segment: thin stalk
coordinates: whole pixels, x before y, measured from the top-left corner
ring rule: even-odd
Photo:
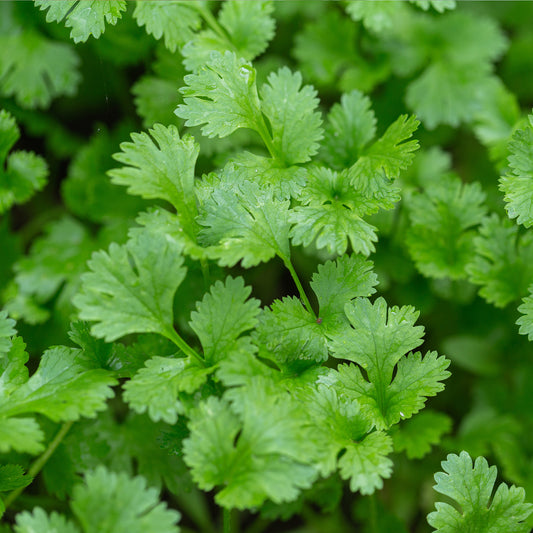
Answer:
[[[209,288],[211,283],[210,280],[210,274],[208,261],[203,256],[200,260],[201,267],[203,278],[205,291],[206,290],[207,292]]]
[[[205,360],[190,346],[187,343],[173,328],[169,328],[166,332],[166,337],[170,340],[187,355],[196,359],[204,366],[205,364]]]
[[[234,49],[234,46],[229,37],[222,27],[220,25],[213,15],[210,10],[199,4],[192,3],[204,19],[206,23],[220,38],[224,40]]]
[[[38,457],[28,470],[27,475],[34,479],[44,466],[56,449],[68,432],[74,422],[70,421],[63,424],[54,438],[49,444],[47,448],[42,455]],[[25,487],[21,487],[14,490],[8,495],[4,501],[5,508],[7,509],[25,489]]]
[[[316,319],[317,317],[304,290],[303,286],[289,258],[283,262],[289,271],[296,285],[299,292],[300,297],[303,302],[305,307],[310,314]]]
[[[276,161],[280,161],[280,158],[275,148],[271,137],[267,127],[266,123],[262,114],[261,113],[259,119],[255,121],[256,129],[260,136],[271,157]]]
[[[377,516],[377,512],[376,497],[375,493],[374,493],[369,496],[370,500],[370,519],[371,529],[373,533],[378,533]]]
[[[224,508],[223,511],[223,533],[233,533],[231,510]]]

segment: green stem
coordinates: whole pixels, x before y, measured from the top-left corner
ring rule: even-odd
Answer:
[[[262,114],[260,114],[259,120],[256,120],[256,130],[259,134],[269,153],[272,158],[277,161],[280,161],[280,158],[273,144],[273,142],[267,127],[266,123]]]
[[[166,331],[166,337],[170,340],[187,355],[196,359],[204,366],[205,364],[205,360],[191,347],[181,337],[172,327]]]
[[[191,5],[195,7],[200,14],[204,19],[207,25],[222,39],[227,42],[230,48],[235,49],[235,48],[228,35],[220,25],[211,12],[211,11],[200,4],[192,1]]]
[[[283,261],[285,265],[289,271],[298,289],[300,297],[303,302],[305,307],[310,314],[316,319],[317,317],[304,290],[303,286],[289,258],[288,259]]]
[[[209,264],[206,258],[202,257],[200,261],[203,278],[204,283],[204,287],[207,293],[208,289],[209,290],[211,282],[210,281],[210,277]]]
[[[73,421],[63,423],[60,429],[43,454],[39,457],[36,460],[30,467],[27,473],[28,477],[35,478],[38,473],[39,473],[56,449],[66,435],[73,424]],[[7,509],[24,490],[26,487],[21,487],[14,490],[8,495],[4,501],[5,508]]]
[[[231,510],[224,508],[223,511],[223,533],[233,533],[233,529],[232,518]]]
[[[370,500],[370,520],[372,531],[374,533],[378,533],[377,514],[376,497],[375,493],[374,493],[369,496]]]

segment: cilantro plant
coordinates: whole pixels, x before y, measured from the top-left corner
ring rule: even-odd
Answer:
[[[0,423],[0,533],[130,533],[314,531],[524,533],[533,527],[533,462],[531,398],[533,321],[533,114],[533,87],[522,80],[532,67],[531,4],[442,0],[308,2],[35,0],[0,4]],[[503,479],[493,494],[498,470]]]

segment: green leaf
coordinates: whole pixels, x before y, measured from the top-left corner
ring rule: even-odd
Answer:
[[[517,320],[516,324],[520,326],[519,333],[523,335],[527,335],[529,340],[533,340],[533,285],[529,289],[529,295],[523,299],[523,303],[518,307],[518,311],[523,315]]]
[[[345,306],[345,313],[352,327],[332,336],[330,346],[334,356],[355,362],[358,366],[345,364],[338,367],[338,372],[333,374],[333,379],[338,381],[341,392],[359,401],[364,415],[379,429],[385,429],[396,423],[402,418],[408,418],[421,409],[427,396],[432,396],[444,388],[440,381],[451,375],[445,369],[450,363],[445,357],[437,357],[436,352],[429,352],[423,360],[419,353],[403,355],[422,343],[423,327],[414,325],[419,314],[410,306],[388,308],[384,298],[378,298],[373,305],[365,298],[360,298]]]
[[[0,94],[6,97],[14,96],[17,104],[24,108],[47,108],[53,99],[62,96],[73,96],[81,79],[78,69],[79,59],[70,44],[51,41],[41,35],[30,30],[26,30],[0,36],[0,76],[2,80]],[[31,161],[26,161],[26,165],[30,165]]]
[[[209,490],[218,485],[225,485],[215,498],[218,504],[227,508],[247,509],[260,505],[268,498],[277,503],[294,500],[302,489],[310,487],[316,476],[315,470],[304,462],[310,451],[310,435],[298,406],[284,391],[276,389],[263,379],[254,379],[248,387],[231,390],[231,407],[226,401],[211,397],[200,405],[192,415],[189,425],[191,432],[190,437],[184,441],[185,460],[191,469],[193,478],[203,490]]]
[[[151,2],[141,1],[136,3],[133,15],[140,27],[145,25],[147,33],[152,35],[158,40],[163,37],[165,45],[170,51],[175,52],[177,47],[181,46],[193,38],[195,34],[193,31],[199,29],[201,22],[200,14],[196,9],[187,2],[179,1]]]
[[[16,452],[36,455],[43,451],[44,447],[43,443],[45,436],[35,419],[31,418],[18,417],[16,418],[1,418],[0,431],[0,453],[5,453],[12,450]]]
[[[84,533],[145,533],[149,532],[166,533],[179,533],[179,529],[176,524],[181,516],[177,511],[168,509],[165,503],[159,501],[157,489],[147,488],[145,479],[141,477],[131,478],[124,473],[118,473],[110,472],[102,466],[85,476],[85,483],[75,487],[71,507],[76,517],[83,529]]]
[[[244,269],[269,260],[277,254],[284,262],[290,258],[289,235],[289,201],[280,201],[274,198],[272,189],[261,189],[257,184],[246,181],[239,184],[226,181],[226,176],[231,175],[232,165],[225,169],[220,181],[201,207],[198,222],[203,228],[199,234],[199,240],[205,245],[210,245],[209,254],[218,261],[221,266],[232,266],[240,261]]]
[[[315,110],[318,104],[317,93],[310,85],[302,86],[302,78],[300,72],[292,73],[288,68],[284,67],[277,72],[270,74],[266,83],[261,87],[261,109],[268,119],[270,123],[275,154],[288,165],[307,162],[318,150],[318,141],[322,138],[321,119],[320,114]]]
[[[250,340],[248,336],[240,336],[245,332],[255,327],[258,321],[259,307],[260,301],[254,298],[249,299],[251,288],[245,285],[242,277],[237,278],[227,277],[224,283],[217,281],[201,301],[197,303],[197,310],[191,314],[190,326],[197,335],[202,345],[204,357],[208,365],[212,366],[227,356],[231,351],[249,348]]]
[[[199,151],[199,147],[192,136],[187,135],[180,139],[179,133],[175,125],[166,127],[156,123],[153,129],[149,130],[150,135],[143,133],[132,133],[131,137],[134,142],[125,142],[120,145],[122,151],[114,155],[115,159],[126,166],[122,168],[110,170],[108,174],[116,184],[127,186],[129,194],[136,194],[148,199],[164,199],[174,206],[185,230],[191,236],[195,236],[196,226],[194,219],[197,215],[196,200],[194,189],[194,168]]]
[[[358,297],[367,297],[376,292],[375,286],[378,282],[376,274],[372,271],[373,263],[357,255],[344,255],[333,261],[329,261],[319,266],[310,283],[312,289],[317,297],[319,305],[319,316],[325,328],[329,331],[341,324],[347,324],[344,309],[345,304]]]
[[[380,33],[392,30],[396,19],[404,8],[401,2],[388,2],[355,0],[347,2],[346,11],[354,21],[361,21],[367,29],[375,33]]]
[[[415,4],[419,7],[426,11],[430,9],[430,7],[441,13],[447,10],[455,9],[456,5],[456,0],[409,0]]]
[[[409,139],[417,128],[420,122],[413,116],[401,115],[394,123],[390,125],[382,136],[376,141],[365,149],[355,164],[350,167],[349,174],[352,184],[358,192],[372,199],[377,200],[382,208],[390,209],[399,198],[399,190],[390,183],[399,176],[400,172],[408,167],[414,159],[414,152],[419,148],[418,141]]]
[[[209,59],[212,51],[223,53],[227,50],[235,52],[238,56],[250,61],[263,52],[274,35],[275,22],[272,16],[273,2],[258,0],[253,2],[224,2],[218,14],[218,22],[221,27],[221,31],[215,31],[208,29],[198,33],[183,47],[184,63],[187,69],[191,71],[198,71]]]
[[[525,294],[529,286],[533,281],[533,235],[527,234],[519,235],[518,227],[507,220],[501,220],[495,213],[484,219],[479,230],[479,235],[474,240],[476,254],[466,268],[470,281],[482,286],[479,292],[488,302],[502,308],[512,301],[517,300]]]
[[[4,492],[25,487],[32,482],[32,478],[24,474],[24,470],[20,465],[10,464],[5,465],[0,465],[0,492]]]
[[[533,225],[533,115],[529,115],[528,120],[529,123],[522,129],[517,130],[513,135],[508,147],[510,154],[508,159],[509,161],[510,172],[505,176],[501,177],[500,182],[500,190],[505,193],[506,210],[510,218],[516,218],[518,224],[523,224],[527,229]]]
[[[202,133],[209,137],[226,137],[239,128],[247,128],[256,129],[258,117],[261,117],[259,100],[255,83],[255,69],[246,61],[237,57],[234,53],[227,51],[223,54],[213,51],[209,60],[198,73],[185,76],[184,80],[187,85],[180,90],[184,97],[184,104],[178,106],[175,113],[180,117],[186,119],[186,126],[195,126],[202,125]]]
[[[302,189],[299,199],[303,205],[297,206],[290,211],[289,219],[293,224],[290,235],[294,244],[308,246],[314,241],[317,248],[326,248],[329,253],[341,255],[346,252],[349,243],[353,252],[367,255],[376,250],[373,242],[377,241],[376,228],[365,221],[361,217],[373,209],[365,197],[351,187],[349,175],[346,171],[339,173],[323,167],[316,167],[309,170],[307,186]]]
[[[0,398],[0,416],[12,416],[29,413],[40,413],[55,421],[77,420],[81,417],[93,417],[106,406],[106,400],[114,395],[110,387],[116,384],[116,380],[106,371],[96,368],[95,364],[84,356],[81,350],[58,346],[49,349],[43,354],[38,369],[29,379],[25,379],[27,369],[19,367],[17,373],[13,372],[7,386],[7,391]]]
[[[319,362],[326,361],[328,357],[327,341],[324,328],[304,307],[297,297],[286,297],[281,300],[275,300],[270,309],[264,309],[260,316],[260,321],[254,336],[255,341],[266,349],[268,354],[276,361],[282,363],[297,360],[309,360]]]
[[[21,135],[13,117],[6,110],[0,110],[0,215],[8,210],[12,205],[24,203],[32,197],[35,192],[40,190],[44,187],[49,172],[45,160],[31,152],[17,151],[8,154]]]
[[[513,486],[509,488],[505,483],[501,483],[494,494],[491,505],[489,504],[497,474],[496,466],[489,467],[485,457],[478,457],[473,465],[472,460],[468,453],[464,451],[459,455],[449,454],[446,461],[441,462],[444,472],[435,473],[435,490],[454,500],[460,507],[460,511],[448,503],[436,502],[437,510],[427,515],[428,522],[437,532],[450,533],[461,531],[474,531],[478,533],[527,533],[530,528],[525,521],[533,510],[533,504],[524,503],[525,494],[524,489]]]
[[[58,513],[52,512],[49,516],[41,507],[36,507],[31,514],[27,511],[17,514],[16,521],[14,528],[15,533],[79,533],[79,529],[74,524]]]
[[[46,17],[47,22],[64,22],[66,27],[71,29],[70,36],[75,43],[85,42],[92,34],[97,40],[105,30],[105,23],[115,25],[122,15],[121,12],[126,10],[127,6],[125,0],[71,0],[58,2],[54,0],[35,0],[35,4],[42,10],[48,10]]]
[[[411,224],[406,239],[409,250],[419,270],[426,276],[438,278],[448,277],[452,279],[466,278],[466,265],[470,262],[474,245],[475,233],[472,228],[480,224],[486,212],[485,195],[479,183],[463,184],[458,177],[451,175],[441,177],[439,181],[427,186],[423,193],[414,193],[407,202]]]
[[[443,434],[448,433],[452,426],[452,421],[450,417],[444,414],[426,409],[421,413],[405,422],[399,426],[395,426],[395,430],[392,434],[395,451],[399,452],[405,451],[408,459],[420,459],[429,453],[432,445],[437,444],[441,441]]]
[[[142,414],[146,412],[155,423],[161,420],[169,424],[176,424],[179,414],[183,414],[184,408],[178,397],[180,391],[191,393],[195,392],[206,380],[212,369],[202,368],[193,360],[183,358],[177,359],[156,356],[147,361],[144,368],[140,369],[135,376],[124,384],[124,398],[135,412]]]
[[[12,345],[11,337],[16,334],[15,325],[15,321],[8,317],[7,311],[3,310],[4,311],[0,311],[0,362],[10,350]]]
[[[140,230],[124,245],[111,244],[108,252],[102,251],[94,253],[88,264],[91,271],[83,275],[81,291],[75,296],[73,302],[80,310],[80,319],[96,322],[91,329],[92,334],[109,342],[131,333],[157,333],[172,338],[175,334],[173,327],[173,299],[177,288],[185,278],[186,270],[183,266],[182,247],[169,235]]]
[[[328,114],[323,145],[321,155],[328,164],[335,168],[340,169],[349,167],[355,163],[366,145],[374,138],[376,131],[376,120],[369,97],[358,91],[354,90],[341,96],[340,104],[335,102]]]

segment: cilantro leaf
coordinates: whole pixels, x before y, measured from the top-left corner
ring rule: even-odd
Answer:
[[[452,424],[450,417],[444,414],[426,409],[415,417],[404,422],[400,427],[394,425],[394,431],[392,435],[395,451],[399,452],[404,451],[409,459],[418,459],[423,457],[430,452],[432,444],[438,444],[444,434],[450,431]]]
[[[209,60],[198,73],[185,76],[184,80],[187,85],[180,90],[184,97],[184,104],[178,106],[175,113],[180,117],[186,119],[186,126],[195,126],[202,125],[202,133],[209,137],[224,137],[229,135],[239,128],[248,128],[255,129],[260,112],[260,107],[255,80],[255,69],[246,61],[237,57],[234,53],[227,51],[223,54],[213,51]]]
[[[360,298],[345,306],[345,313],[352,327],[342,330],[342,335],[333,335],[330,345],[334,357],[351,360],[359,366],[342,364],[333,375],[338,382],[343,394],[358,400],[361,405],[363,414],[379,429],[385,429],[396,423],[402,418],[408,418],[421,409],[427,396],[432,396],[444,388],[440,381],[451,375],[445,369],[450,363],[445,357],[437,357],[436,352],[429,352],[423,360],[419,352],[403,357],[405,353],[422,344],[423,327],[414,325],[419,314],[410,306],[388,308],[384,298],[378,298],[373,305],[367,298]],[[364,376],[360,369],[364,369]]]
[[[288,165],[307,162],[318,150],[318,141],[322,138],[321,119],[320,114],[315,110],[318,104],[317,93],[310,85],[302,86],[302,78],[300,72],[292,73],[288,68],[284,67],[277,72],[271,73],[260,91],[261,101],[261,109],[270,122],[274,152]]]
[[[455,9],[456,5],[456,0],[409,0],[414,4],[426,11],[431,7],[440,13],[441,13],[448,9]]]
[[[13,152],[8,156],[9,152],[21,135],[13,117],[4,110],[0,110],[0,214],[6,211],[14,204],[22,204],[31,198],[35,192],[40,190],[44,187],[48,173],[47,165],[43,159],[31,152],[19,151]]]
[[[299,198],[303,205],[297,206],[290,211],[289,219],[293,224],[290,235],[294,244],[302,244],[308,247],[314,240],[317,248],[326,248],[329,253],[341,255],[346,251],[350,242],[352,250],[366,255],[375,250],[374,243],[377,239],[375,232],[376,228],[360,218],[369,211],[369,204],[364,197],[350,186],[350,178],[347,171],[339,173],[323,167],[317,167],[309,170],[307,187],[302,189]]]
[[[218,185],[201,206],[198,222],[203,227],[199,234],[199,240],[205,245],[211,245],[207,251],[212,257],[217,259],[221,266],[232,266],[241,261],[242,266],[247,268],[269,260],[276,255],[286,262],[290,257],[289,236],[289,201],[280,201],[274,198],[272,190],[260,188],[257,184],[246,181],[235,185],[224,181],[226,175],[231,174],[232,166],[226,168]]]
[[[253,2],[224,2],[218,14],[219,31],[208,29],[198,33],[183,47],[184,63],[187,69],[191,71],[198,71],[209,59],[212,51],[223,53],[227,50],[235,52],[238,56],[250,61],[263,52],[274,35],[275,21],[272,16],[273,5],[271,1],[258,0]]]
[[[156,123],[153,129],[149,130],[150,136],[144,132],[131,134],[133,142],[126,142],[121,144],[121,152],[114,155],[115,159],[127,166],[122,168],[110,170],[108,173],[114,183],[127,186],[129,194],[136,194],[148,199],[159,198],[167,201],[175,207],[181,222],[186,232],[193,237],[196,232],[196,225],[194,219],[197,214],[196,202],[194,190],[194,168],[199,151],[199,147],[192,137],[188,135],[180,139],[179,132],[175,126],[166,127]]]
[[[114,25],[122,16],[121,12],[126,10],[126,0],[73,0],[58,2],[54,0],[35,0],[35,5],[42,10],[48,10],[46,17],[47,22],[55,21],[60,22],[64,21],[67,28],[71,28],[70,36],[75,43],[85,42],[92,34],[97,40],[105,30],[105,22]]]
[[[392,451],[392,442],[389,436],[379,431],[368,433],[372,425],[361,415],[359,404],[355,401],[338,395],[334,388],[320,384],[312,389],[307,389],[298,393],[298,398],[304,402],[302,406],[309,416],[314,437],[317,442],[319,465],[322,475],[327,476],[338,468],[342,478],[350,481],[350,489],[354,492],[359,491],[363,494],[370,494],[383,487],[383,478],[389,478],[392,472],[392,461],[387,457]]]
[[[32,478],[24,474],[24,469],[20,465],[10,464],[5,465],[0,465],[0,492],[4,492],[27,486],[32,482]]]
[[[91,271],[82,276],[82,288],[72,301],[80,310],[80,319],[97,322],[91,329],[92,334],[110,342],[130,333],[155,332],[172,339],[176,334],[173,325],[173,300],[176,289],[185,277],[186,271],[182,264],[181,246],[171,236],[139,229],[125,245],[111,244],[108,252],[103,251],[95,252],[88,264]]]
[[[385,2],[371,1],[353,0],[346,3],[346,11],[354,21],[361,21],[367,29],[373,32],[378,33],[389,31],[393,29],[395,17],[397,18],[404,8],[402,2]]]
[[[170,51],[175,52],[177,48],[193,38],[195,34],[194,31],[200,27],[201,21],[199,12],[187,2],[179,1],[153,2],[146,2],[142,1],[136,3],[135,9],[133,15],[140,27],[145,25],[147,33],[152,35],[159,40],[163,36],[165,45]]]
[[[475,236],[474,227],[481,223],[486,211],[484,203],[485,195],[479,183],[463,184],[457,176],[447,175],[427,187],[423,193],[415,193],[406,201],[412,225],[406,237],[408,247],[417,267],[424,275],[437,278],[444,277],[459,279],[466,277],[466,266],[471,259]]]
[[[82,526],[84,533],[144,533],[151,531],[161,533],[178,533],[179,529],[176,524],[181,516],[177,511],[168,509],[166,505],[158,500],[158,491],[153,488],[147,488],[145,479],[141,477],[131,478],[124,473],[113,473],[102,466],[86,474],[84,484],[75,486],[71,506],[78,521]]]
[[[523,299],[523,303],[518,307],[518,311],[523,315],[515,322],[520,326],[519,332],[520,334],[527,335],[529,340],[533,340],[533,285],[529,289],[529,295]]]
[[[297,403],[284,392],[276,389],[263,379],[256,379],[247,387],[240,387],[231,391],[231,408],[227,401],[211,397],[200,405],[192,415],[189,423],[190,437],[184,441],[185,461],[191,469],[193,478],[203,490],[209,490],[218,485],[224,485],[223,489],[214,498],[222,507],[244,509],[258,506],[268,498],[277,503],[294,500],[302,489],[310,487],[316,476],[316,470],[303,462],[310,452],[310,435]]]
[[[151,419],[155,422],[161,420],[170,424],[175,424],[179,414],[183,413],[184,409],[178,397],[180,390],[191,394],[198,389],[206,380],[212,369],[199,367],[195,360],[187,358],[176,359],[156,356],[147,361],[144,368],[140,369],[135,376],[124,384],[124,398],[133,410],[141,414],[147,411]]]
[[[408,140],[417,128],[420,122],[413,116],[401,115],[395,122],[391,124],[380,138],[364,150],[361,156],[349,169],[349,173],[352,185],[361,193],[380,202],[380,206],[386,209],[390,209],[399,198],[397,189],[391,185],[391,181],[398,177],[401,171],[407,168],[412,162],[414,158],[413,152],[419,148],[418,140]]]
[[[435,490],[454,500],[461,507],[460,511],[448,503],[436,502],[437,510],[429,514],[427,518],[429,524],[438,532],[449,533],[468,530],[483,533],[527,533],[530,528],[525,521],[533,510],[533,504],[524,503],[525,494],[524,489],[513,486],[509,488],[505,483],[501,483],[494,494],[491,505],[488,506],[493,490],[497,474],[496,466],[489,467],[485,457],[478,457],[473,465],[472,460],[468,453],[464,451],[459,455],[449,454],[446,461],[441,462],[444,472],[435,473]]]
[[[31,533],[35,532],[44,533],[79,533],[79,529],[74,524],[58,513],[52,512],[49,516],[41,507],[36,507],[31,514],[27,511],[17,514],[16,521],[14,528],[15,533]]]
[[[533,281],[533,236],[529,234],[519,235],[518,227],[507,220],[501,220],[495,213],[484,219],[479,230],[479,235],[474,240],[476,254],[466,268],[470,281],[482,286],[479,293],[489,302],[499,307],[503,307],[512,301],[517,300],[525,294],[529,286]]]
[[[374,138],[376,131],[376,120],[369,97],[358,91],[354,90],[341,96],[340,104],[335,102],[328,114],[324,140],[321,153],[324,160],[333,167],[339,169],[346,168],[354,164],[362,153],[364,147]]]
[[[242,333],[252,329],[257,323],[257,316],[259,312],[259,300],[249,297],[251,293],[251,287],[245,286],[242,278],[234,278],[228,277],[224,283],[218,281],[211,287],[210,292],[206,294],[201,302],[197,303],[197,310],[191,314],[190,326],[197,335],[201,343],[205,360],[211,367],[226,356],[230,351],[243,349],[248,347],[250,341],[248,336],[241,337]]]
[[[500,179],[500,190],[505,193],[506,210],[510,218],[516,218],[518,224],[523,224],[527,229],[533,225],[533,115],[529,115],[528,120],[528,124],[522,129],[517,130],[513,135],[508,147],[510,154],[508,159],[509,161],[510,172],[505,176]]]
[[[16,334],[16,330],[14,329],[15,323],[14,319],[8,318],[7,311],[3,310],[4,311],[0,311],[0,358],[4,358],[9,351],[12,345],[12,341],[11,337]]]

